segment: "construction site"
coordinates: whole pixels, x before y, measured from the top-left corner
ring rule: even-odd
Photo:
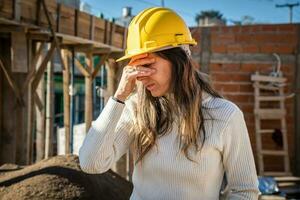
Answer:
[[[129,151],[105,174],[87,174],[81,171],[78,159],[78,151],[92,123],[101,112],[108,99],[116,91],[125,61],[115,62],[119,57],[123,56],[126,46],[127,28],[100,16],[96,16],[54,0],[0,0],[0,199],[129,199],[132,189],[132,179],[133,161]],[[300,24],[265,24],[226,26],[190,27],[191,35],[199,43],[191,48],[192,56],[201,72],[207,73],[214,89],[227,99],[231,100],[243,111],[255,159],[257,174],[260,178],[270,177],[277,182],[277,192],[259,196],[262,199],[300,199]]]

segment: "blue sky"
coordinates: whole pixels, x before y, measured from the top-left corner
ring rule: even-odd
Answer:
[[[164,0],[165,6],[177,11],[184,19],[189,26],[195,26],[196,24],[194,16],[201,11],[214,9],[220,11],[227,20],[229,25],[232,24],[229,20],[239,20],[246,15],[253,17],[255,22],[264,23],[289,23],[289,8],[276,8],[275,4],[295,3],[300,2],[300,0],[229,0]],[[102,12],[105,18],[110,19],[113,17],[117,18],[121,16],[123,6],[129,6],[133,8],[132,12],[135,15],[145,8],[157,5],[161,5],[161,0],[87,0],[82,0],[88,3],[92,6],[92,10],[94,14]],[[293,8],[294,11],[293,21],[300,23],[300,6]]]

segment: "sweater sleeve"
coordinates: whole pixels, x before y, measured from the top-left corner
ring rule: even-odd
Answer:
[[[258,199],[258,194],[259,194],[257,177],[254,159],[253,155],[250,141],[248,133],[243,114],[238,108],[232,115],[222,135],[223,145],[223,162],[226,176],[228,183],[229,194],[228,199],[233,200],[251,200]]]
[[[117,102],[111,98],[110,98],[107,103],[103,110],[97,119],[93,122],[83,143],[79,151],[79,160],[81,169],[85,172],[93,174],[98,173],[103,173],[110,169],[115,162],[123,155],[125,154],[133,140],[133,136],[129,132],[131,128],[131,113],[127,101],[126,105]]]

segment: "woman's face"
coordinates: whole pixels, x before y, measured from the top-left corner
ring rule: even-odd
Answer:
[[[150,91],[152,96],[155,97],[159,97],[164,95],[168,93],[170,89],[171,83],[172,66],[171,62],[160,57],[154,53],[150,53],[148,57],[150,58],[154,58],[156,60],[151,64],[143,67],[146,67],[154,69],[155,69],[155,71],[152,75],[143,77],[139,77],[139,79],[148,91]]]

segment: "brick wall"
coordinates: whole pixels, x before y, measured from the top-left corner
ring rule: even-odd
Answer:
[[[284,25],[262,25],[240,26],[211,27],[209,28],[191,28],[192,35],[198,41],[198,45],[192,48],[192,52],[193,56],[201,70],[210,74],[213,86],[220,94],[236,103],[240,107],[244,113],[255,157],[256,157],[255,131],[254,116],[253,110],[254,108],[254,91],[250,78],[253,73],[257,71],[261,73],[268,73],[272,71],[272,67],[277,63],[275,57],[271,54],[276,53],[280,56],[282,64],[281,68],[285,77],[288,79],[287,93],[293,92],[293,85],[295,77],[296,57],[296,53],[298,41],[298,25],[292,25],[286,24]],[[294,139],[295,135],[294,130],[294,101],[289,99],[286,103],[287,113],[286,119],[287,119],[288,138],[289,148],[292,170],[294,165],[293,161],[295,157],[294,148]],[[279,170],[283,169],[283,158],[277,157],[266,157],[266,170]],[[269,149],[277,149],[279,148],[272,139],[272,134],[266,134],[263,138],[263,146]],[[263,124],[270,128],[276,128],[278,123],[274,121],[268,121]]]

